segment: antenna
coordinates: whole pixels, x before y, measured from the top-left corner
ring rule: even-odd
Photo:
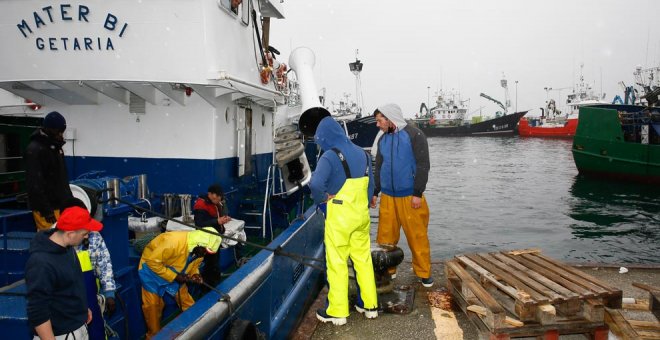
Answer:
[[[356,103],[358,110],[357,118],[361,117],[361,113],[363,104],[363,98],[361,90],[361,83],[360,74],[363,68],[363,64],[358,58],[359,51],[357,48],[355,51],[355,62],[349,63],[349,68],[352,73],[356,76]]]

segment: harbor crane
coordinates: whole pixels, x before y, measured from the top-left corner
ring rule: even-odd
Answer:
[[[507,109],[503,103],[483,93],[480,93],[480,96],[489,100],[495,103],[503,109],[506,115]]]

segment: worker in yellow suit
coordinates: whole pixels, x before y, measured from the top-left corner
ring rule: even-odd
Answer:
[[[213,234],[217,232],[212,227],[205,227],[204,230],[166,232],[153,239],[146,247],[143,253],[139,264],[138,271],[142,284],[142,307],[147,327],[147,339],[153,337],[159,330],[164,302],[162,296],[169,294],[174,297],[183,312],[193,305],[194,301],[190,295],[185,283],[190,282],[203,283],[202,279],[199,273],[199,267],[205,255],[216,253],[221,243],[221,237]]]
[[[321,119],[314,134],[315,141],[325,151],[319,160],[310,182],[311,195],[317,203],[327,202],[327,209],[324,238],[326,253],[327,279],[329,287],[327,308],[317,310],[317,318],[323,322],[331,322],[336,325],[346,324],[346,318],[349,314],[348,293],[348,258],[351,257],[358,285],[358,300],[354,308],[368,318],[377,318],[377,296],[371,255],[370,232],[369,198],[373,191],[373,178],[371,174],[371,159],[362,149],[351,142],[341,127],[333,118],[329,116]]]

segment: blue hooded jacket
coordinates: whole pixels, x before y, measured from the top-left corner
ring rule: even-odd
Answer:
[[[374,184],[371,168],[371,160],[363,149],[352,143],[346,135],[344,129],[331,117],[326,117],[320,122],[314,137],[315,141],[324,151],[318,162],[309,184],[313,198],[316,203],[321,203],[327,199],[328,194],[335,195],[341,188],[344,184],[346,177],[343,167],[339,158],[332,148],[337,148],[345,157],[349,167],[352,178],[364,177],[365,167],[369,167],[369,176],[368,197],[373,196]]]

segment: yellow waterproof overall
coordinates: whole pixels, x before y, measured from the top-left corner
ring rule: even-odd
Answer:
[[[412,196],[398,197],[394,197],[381,193],[379,216],[379,223],[377,237],[377,243],[383,245],[397,245],[400,238],[400,230],[403,228],[412,256],[413,269],[416,275],[421,278],[427,278],[431,276],[431,270],[430,247],[428,236],[429,210],[427,202],[423,195],[421,207],[417,209],[413,209],[411,205]],[[396,272],[396,268],[390,268],[388,273],[392,274]]]
[[[334,317],[345,317],[349,316],[348,293],[348,257],[351,257],[360,289],[360,297],[364,304],[364,308],[371,309],[377,307],[377,296],[370,247],[370,219],[368,207],[368,189],[369,177],[351,178],[348,166],[340,153],[336,150],[342,161],[347,178],[344,184],[335,197],[329,200],[327,204],[327,213],[324,238],[326,253],[327,279],[329,285],[327,314]]]

